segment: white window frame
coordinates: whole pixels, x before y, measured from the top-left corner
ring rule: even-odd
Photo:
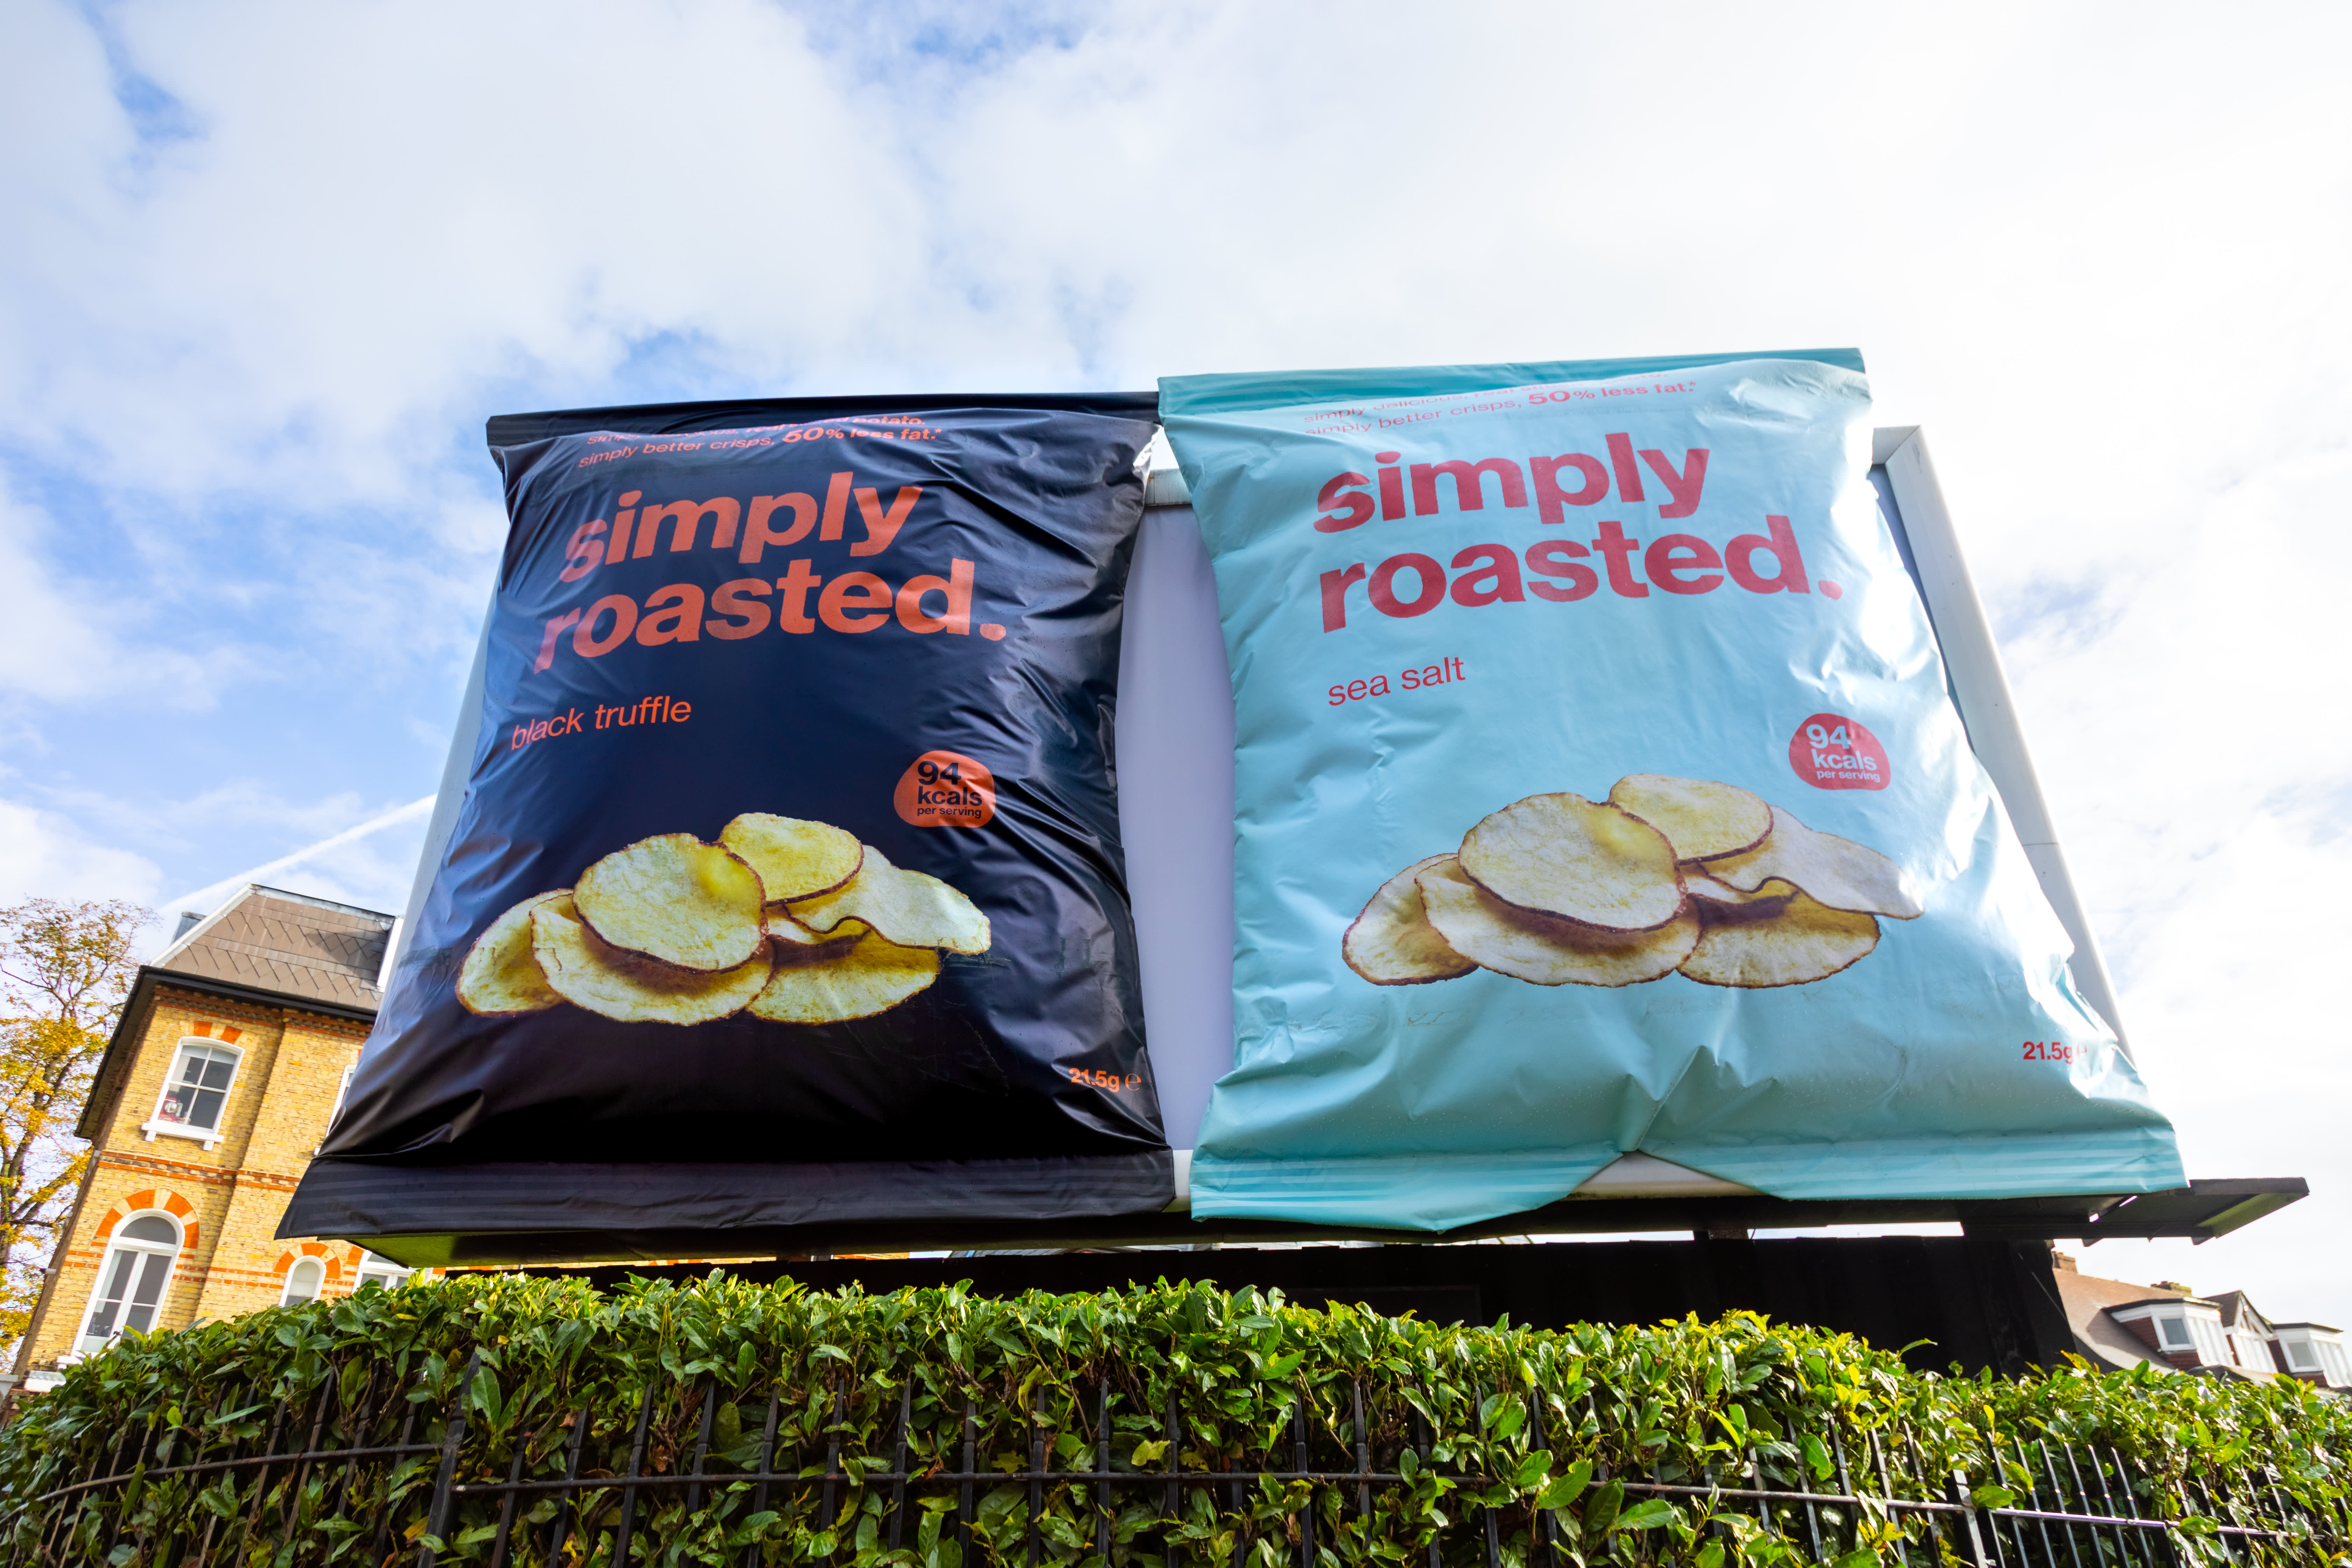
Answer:
[[[126,1330],[121,1317],[127,1315],[128,1288],[124,1299],[125,1310],[119,1310],[115,1324],[100,1345],[89,1346],[92,1323],[105,1300],[103,1293],[109,1277],[119,1258],[127,1255],[140,1257],[165,1256],[167,1262],[150,1321],[144,1331],[152,1332],[166,1303],[179,1258],[186,1245],[186,1226],[176,1215],[158,1207],[128,1214],[112,1228],[73,1343],[76,1353],[93,1353],[110,1344]],[[151,1216],[162,1218],[173,1227],[175,1238],[166,1249],[165,1244],[127,1237],[125,1232],[131,1224]],[[135,1289],[135,1281],[129,1281],[126,1287]]]
[[[281,1289],[279,1306],[294,1305],[319,1300],[324,1295],[327,1279],[326,1258],[305,1254],[298,1258],[289,1267],[285,1286]],[[315,1267],[318,1274],[317,1287],[308,1295],[298,1298],[293,1295],[296,1276],[307,1267]]]
[[[2337,1387],[2352,1381],[2352,1359],[2347,1358],[2340,1332],[2328,1329],[2297,1325],[2280,1332],[2278,1340],[2286,1371],[2298,1375],[2316,1375],[2326,1386]],[[2305,1364],[2297,1364],[2297,1356],[2305,1358]]]
[[[331,1131],[347,1101],[350,1089],[359,1063],[356,1057],[343,1069],[326,1124],[321,1133],[321,1144],[313,1148],[311,1154],[315,1157],[322,1146],[325,1133]]]
[[[2157,1329],[2160,1346],[2167,1352],[2189,1351],[2196,1348],[2195,1338],[2189,1326],[2186,1314],[2156,1316],[2153,1321]],[[2174,1337],[2176,1331],[2179,1335],[2178,1340]]]
[[[159,1089],[150,1119],[140,1129],[150,1142],[159,1134],[199,1141],[207,1152],[215,1150],[225,1138],[230,1100],[234,1096],[242,1069],[243,1047],[206,1037],[183,1036],[176,1044],[163,1086]],[[161,1114],[163,1103],[180,1081],[181,1070],[192,1046],[230,1054],[234,1059],[228,1083],[223,1088],[219,1126],[207,1130],[182,1122],[165,1121]]]
[[[352,1293],[356,1294],[373,1280],[387,1290],[395,1290],[404,1286],[415,1271],[371,1252],[363,1252],[362,1259],[356,1271]]]

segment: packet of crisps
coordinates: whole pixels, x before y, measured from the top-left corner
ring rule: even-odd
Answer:
[[[790,1249],[810,1226],[1019,1223],[1160,1210],[1176,1191],[1145,1041],[1110,754],[1125,578],[1145,498],[1137,459],[1154,433],[1149,394],[1058,398],[809,400],[590,410],[492,421],[512,524],[486,636],[476,728],[462,735],[389,992],[341,1117],[287,1211],[288,1234],[359,1237],[411,1263]]]
[[[1783,1198],[2003,1196],[2156,1190],[2183,1184],[2171,1128],[2067,968],[2071,949],[1953,706],[1930,619],[1870,482],[1870,398],[1858,353],[1780,355],[1165,379],[1160,407],[1213,563],[1237,710],[1235,1068],[1215,1087],[1190,1174],[1194,1214],[1436,1229],[1539,1206],[1635,1151]]]

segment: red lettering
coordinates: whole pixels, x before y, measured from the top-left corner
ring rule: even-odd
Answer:
[[[1532,475],[1540,523],[1558,526],[1565,521],[1563,504],[1580,506],[1597,504],[1608,492],[1608,476],[1599,460],[1580,452],[1555,457],[1536,456],[1529,459],[1529,470]],[[1561,468],[1574,468],[1583,482],[1573,492],[1560,489],[1557,475]]]
[[[566,547],[567,566],[558,574],[562,582],[574,582],[593,572],[599,563],[600,549],[593,537],[605,531],[606,522],[597,520],[582,524],[573,533]]]
[[[583,612],[575,609],[547,622],[542,639],[533,668],[534,673],[550,668],[554,658],[557,642],[562,633],[580,621]]]
[[[1788,517],[1768,514],[1767,521],[1769,536],[1745,534],[1733,538],[1725,549],[1726,564],[1735,582],[1748,591],[1760,594],[1776,592],[1810,593],[1810,584]],[[1776,574],[1769,579],[1756,570],[1753,559],[1757,551],[1769,551],[1775,559]]]
[[[1368,595],[1375,609],[1394,617],[1408,617],[1426,614],[1445,598],[1446,582],[1444,572],[1433,558],[1416,552],[1404,552],[1386,560],[1374,570],[1368,586]],[[1395,575],[1405,569],[1416,573],[1419,587],[1416,598],[1401,601],[1392,590]]]
[[[1606,570],[1612,589],[1622,596],[1637,598],[1648,596],[1649,589],[1632,576],[1629,557],[1639,545],[1639,541],[1626,537],[1621,522],[1610,521],[1600,523],[1601,536],[1590,542],[1606,557]]]
[[[852,556],[868,556],[879,553],[888,547],[906,521],[921,491],[921,486],[903,486],[887,512],[882,509],[877,489],[861,489],[855,492],[867,532],[866,540],[851,545],[849,552]]]
[[[1638,503],[1645,499],[1634,454],[1628,434],[1607,434],[1605,440],[1621,500],[1630,503]]]
[[[649,596],[645,606],[646,613],[635,630],[635,641],[646,647],[698,640],[705,601],[704,592],[698,585],[683,584],[662,586]]]
[[[1552,602],[1573,602],[1591,595],[1598,589],[1598,577],[1589,567],[1575,563],[1571,558],[1589,558],[1590,553],[1584,545],[1567,540],[1549,540],[1532,546],[1525,552],[1528,571],[1549,577],[1564,578],[1570,585],[1565,588],[1540,582],[1529,582],[1526,588],[1538,598]]]
[[[1686,450],[1684,469],[1678,474],[1661,450],[1643,449],[1639,455],[1668,489],[1673,499],[1671,503],[1661,507],[1659,515],[1662,520],[1686,517],[1695,512],[1699,503],[1709,452],[1702,447]]]
[[[740,505],[734,499],[722,497],[703,502],[679,501],[662,507],[646,509],[639,519],[633,559],[645,559],[652,554],[663,518],[674,520],[670,549],[674,553],[692,550],[702,516],[715,516],[714,546],[724,547],[733,542],[740,517]]]
[[[834,631],[855,634],[874,629],[888,619],[895,605],[895,595],[884,580],[870,573],[854,572],[837,575],[824,584],[819,597],[818,617]]]
[[[622,510],[615,512],[605,558],[606,564],[617,563],[627,557],[632,523],[635,517],[634,505],[641,497],[642,491],[629,491],[619,498]]]
[[[1660,536],[1653,541],[1644,554],[1644,567],[1651,581],[1669,593],[1689,595],[1706,593],[1720,585],[1723,578],[1716,569],[1723,564],[1713,546],[1693,535],[1676,533]],[[1702,578],[1686,578],[1681,574],[1702,571],[1709,574]]]
[[[1316,519],[1314,526],[1318,531],[1337,532],[1357,526],[1370,519],[1373,510],[1370,497],[1359,493],[1344,493],[1348,487],[1367,485],[1371,482],[1363,475],[1350,471],[1337,475],[1324,485],[1318,495],[1317,505],[1324,514]]]
[[[820,541],[839,541],[842,537],[853,479],[850,472],[836,472],[830,477],[819,535]],[[836,436],[840,432],[828,432]]]
[[[951,557],[950,576],[924,575],[912,576],[897,593],[894,610],[900,624],[912,633],[929,634],[944,631],[955,635],[970,634],[971,606],[976,566],[972,561]],[[935,592],[945,595],[946,603],[942,613],[934,616],[922,610],[922,597]]]
[[[1323,615],[1323,628],[1326,633],[1345,627],[1347,615],[1345,595],[1349,586],[1366,578],[1367,566],[1357,563],[1344,570],[1325,572],[1320,576]]]
[[[777,614],[779,629],[791,634],[806,634],[814,631],[815,624],[805,612],[808,591],[824,581],[811,571],[808,559],[797,559],[789,563],[787,576],[775,580],[780,600]]]
[[[1440,475],[1453,479],[1458,510],[1484,510],[1483,477],[1489,472],[1496,475],[1506,507],[1525,507],[1528,503],[1525,484],[1518,465],[1510,459],[1496,458],[1472,463],[1454,459],[1436,464],[1413,464],[1411,470],[1416,515],[1429,516],[1439,510],[1436,482]]]
[[[1392,467],[1380,468],[1378,483],[1381,500],[1381,516],[1383,521],[1400,520],[1407,516],[1402,472]],[[1374,454],[1376,464],[1390,465],[1398,462],[1401,453],[1391,451]]]
[[[601,598],[589,607],[574,630],[572,642],[576,652],[584,658],[599,658],[627,640],[635,630],[638,608],[633,598],[619,594]],[[600,638],[594,635],[593,629],[599,618],[608,610],[614,616],[614,627],[610,635]]]
[[[709,605],[713,618],[708,623],[708,629],[714,639],[735,640],[751,637],[767,629],[771,620],[771,608],[763,600],[772,592],[766,581],[760,579],[739,579],[721,584],[712,594]]]
[[[1450,588],[1452,599],[1467,607],[1477,607],[1503,601],[1517,603],[1524,600],[1517,555],[1502,544],[1488,543],[1468,546],[1453,558],[1451,565],[1457,574]]]
[[[753,499],[738,561],[746,565],[759,565],[765,545],[773,544],[784,548],[801,542],[815,524],[817,510],[814,499],[805,494],[795,493],[780,496],[760,496]],[[779,533],[770,526],[771,516],[779,509],[791,510],[793,521]]]

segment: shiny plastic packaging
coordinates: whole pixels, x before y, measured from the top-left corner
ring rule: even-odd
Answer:
[[[1870,483],[1871,403],[1858,354],[1171,378],[1160,407],[1213,560],[1237,707],[1235,1068],[1216,1086],[1191,1173],[1194,1213],[1434,1229],[1538,1206],[1635,1150],[1783,1198],[1983,1196],[2152,1190],[2182,1184],[2171,1129],[2066,967],[2070,950],[1954,707],[1929,616]]]
[[[393,1237],[560,1233],[554,1253],[626,1255],[629,1237],[733,1235],[827,1223],[1049,1218],[1159,1208],[1174,1190],[1144,1040],[1110,753],[1124,580],[1144,497],[1135,461],[1152,434],[1149,400],[1075,398],[997,406],[896,402],[604,410],[493,422],[512,523],[488,630],[479,724],[456,820],[341,1117],[287,1215],[288,1234]]]

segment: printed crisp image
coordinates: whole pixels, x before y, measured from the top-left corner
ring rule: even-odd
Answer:
[[[615,1020],[689,1025],[745,1013],[778,1023],[843,1023],[884,1013],[926,988],[939,976],[941,951],[979,955],[992,943],[989,920],[961,891],[937,878],[900,868],[837,826],[761,813],[734,817],[713,844],[681,832],[646,838],[604,857],[582,871],[574,887],[539,893],[505,911],[479,935],[464,959],[456,988],[458,1002],[478,1016],[516,1015],[570,1004]]]
[[[1357,975],[1376,985],[1427,984],[1486,969],[1538,985],[1631,986],[1676,973],[1700,984],[1754,990],[1814,983],[1846,970],[1877,947],[1880,917],[1908,921],[1924,912],[1893,860],[1871,847],[1808,827],[1785,809],[1729,784],[1636,773],[1622,778],[1601,802],[1568,792],[1530,795],[1485,816],[1465,834],[1456,850],[1414,861],[1380,887],[1342,938],[1342,955]]]

